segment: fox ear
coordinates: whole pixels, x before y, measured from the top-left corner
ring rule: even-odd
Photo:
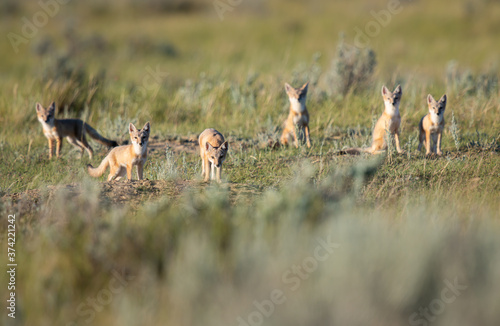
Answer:
[[[144,126],[142,130],[147,131],[149,132],[150,128],[150,122],[147,122]]]
[[[446,104],[447,100],[447,98],[446,94],[444,94],[439,101],[440,103],[445,104]]]
[[[399,85],[395,88],[394,93],[402,93],[402,90],[401,85]]]
[[[428,105],[430,105],[436,102],[432,95],[430,94],[428,94],[427,101]]]
[[[36,111],[39,112],[43,110],[43,108],[41,104],[37,102],[36,105]]]
[[[137,131],[137,129],[131,122],[129,125],[129,133],[132,133]]]
[[[51,106],[49,108],[50,111],[55,111],[56,107],[56,106],[55,102],[52,102]]]
[[[285,83],[285,89],[287,93],[291,92],[293,89],[294,88],[287,83]]]
[[[308,86],[309,82],[305,83],[301,88],[301,90],[303,93],[307,93],[308,89]]]
[[[382,88],[381,92],[383,96],[387,95],[389,92],[389,91],[385,85],[382,87]]]
[[[228,149],[228,142],[226,141],[221,145],[221,149],[226,150]]]
[[[206,146],[205,146],[207,151],[213,149],[213,147],[210,143],[206,142]]]

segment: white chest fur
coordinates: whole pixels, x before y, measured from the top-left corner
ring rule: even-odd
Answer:
[[[142,146],[138,145],[140,144],[134,143],[132,144],[134,151],[134,153],[136,156],[133,161],[132,164],[136,165],[137,164],[141,162],[144,163],[146,159],[147,153],[147,142]]]
[[[291,105],[292,110],[296,112],[297,113],[303,113],[305,110],[305,105],[304,100],[299,101],[298,99],[294,98],[289,98]]]
[[[442,117],[439,115],[432,112],[430,114],[430,118],[433,124],[437,124],[441,123]]]
[[[385,112],[391,117],[396,117],[400,116],[399,109],[399,103],[398,103],[394,105],[386,101],[385,102]]]
[[[52,139],[59,138],[59,135],[56,128],[54,128],[54,125],[49,124],[44,121],[40,120],[39,121],[41,122],[43,129],[44,134],[47,138]]]

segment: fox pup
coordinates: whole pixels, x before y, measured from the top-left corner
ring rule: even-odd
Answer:
[[[442,133],[444,129],[445,120],[444,119],[444,112],[446,107],[447,97],[445,93],[438,102],[436,101],[430,93],[427,98],[427,102],[429,110],[429,113],[422,118],[419,124],[419,142],[418,151],[420,151],[425,141],[426,155],[430,155],[431,151],[437,153],[437,155],[442,155],[441,146]],[[433,145],[432,148],[430,143],[432,138]]]
[[[367,151],[373,154],[379,153],[387,148],[387,145],[385,141],[386,131],[388,131],[394,136],[396,145],[397,152],[402,153],[399,140],[401,119],[399,109],[400,102],[402,94],[402,90],[399,84],[392,93],[383,85],[382,92],[383,99],[384,101],[385,109],[382,115],[378,120],[373,131],[373,140],[371,148]]]
[[[382,89],[382,94],[385,106],[385,109],[382,115],[378,120],[373,131],[373,138],[371,147],[366,149],[360,148],[349,148],[338,153],[343,154],[359,154],[363,152],[374,154],[378,154],[384,151],[388,147],[385,141],[386,131],[388,131],[393,135],[394,135],[396,146],[398,153],[402,153],[399,140],[401,119],[399,111],[399,107],[402,94],[402,90],[399,84],[392,93],[384,85]]]
[[[202,161],[202,177],[204,177],[204,181],[208,181],[215,178],[217,182],[221,183],[221,176],[222,164],[225,160],[228,149],[228,142],[224,140],[223,134],[214,129],[210,128],[203,131],[199,136],[200,154]]]
[[[51,159],[53,154],[54,140],[56,143],[56,155],[59,159],[63,136],[66,137],[69,143],[80,149],[81,155],[83,155],[84,148],[88,153],[91,160],[93,156],[93,148],[87,143],[86,134],[105,146],[112,147],[118,146],[117,142],[103,137],[94,129],[91,126],[79,119],[55,119],[55,102],[53,102],[49,108],[45,109],[40,103],[36,103],[36,111],[38,119],[42,125],[44,134],[48,140],[49,148],[49,159]]]
[[[105,157],[101,163],[97,168],[93,168],[91,164],[87,165],[87,169],[90,176],[95,177],[100,177],[110,166],[110,172],[106,181],[118,180],[126,174],[128,180],[132,180],[132,170],[133,166],[137,166],[137,176],[139,180],[143,180],[143,168],[147,158],[147,148],[150,132],[150,124],[148,121],[140,131],[131,122],[129,125],[129,132],[131,140],[131,144],[117,147],[111,150],[109,154]]]
[[[284,145],[288,145],[292,137],[296,148],[298,148],[298,143],[296,129],[296,124],[300,128],[304,130],[307,146],[307,147],[311,147],[309,128],[309,115],[305,105],[308,88],[308,82],[299,88],[293,88],[287,83],[285,83],[285,89],[289,98],[290,104],[290,111],[287,120],[285,121],[284,128],[281,138],[281,143]]]

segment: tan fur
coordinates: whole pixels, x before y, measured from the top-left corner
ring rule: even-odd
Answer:
[[[116,179],[118,180],[126,174],[128,180],[132,180],[132,168],[137,165],[137,176],[139,180],[143,179],[143,168],[147,158],[147,148],[150,132],[150,124],[148,121],[141,130],[138,130],[131,122],[129,126],[129,132],[131,140],[131,144],[117,147],[110,151],[110,153],[106,156],[98,167],[94,169],[90,163],[87,167],[89,175],[93,177],[100,177],[105,172],[108,167],[111,169],[107,179],[109,181]]]
[[[56,143],[56,155],[59,159],[63,136],[66,137],[69,143],[80,149],[82,155],[85,148],[86,149],[91,160],[93,156],[93,148],[87,143],[86,134],[87,134],[100,143],[109,147],[115,147],[119,144],[115,141],[109,140],[101,136],[96,130],[86,123],[79,119],[55,119],[55,104],[54,101],[48,109],[43,108],[42,104],[36,103],[36,109],[37,117],[42,125],[44,134],[48,140],[49,148],[49,158],[51,159],[53,154],[54,142]]]
[[[204,181],[209,181],[210,178],[214,179],[215,178],[217,182],[221,183],[221,178],[222,164],[225,160],[228,149],[228,142],[224,140],[223,134],[212,128],[208,128],[202,132],[199,137],[200,154],[202,161],[202,177],[204,177]]]
[[[403,152],[400,146],[400,139],[399,141],[401,119],[399,111],[399,107],[402,94],[402,90],[399,84],[392,93],[383,85],[382,92],[385,108],[384,112],[375,125],[372,136],[372,143],[371,147],[366,149],[360,148],[349,148],[338,153],[341,154],[359,154],[363,152],[374,154],[382,153],[388,147],[385,140],[387,131],[388,131],[394,136],[395,140],[396,148],[399,154]]]
[[[444,117],[444,113],[446,106],[447,98],[445,93],[437,103],[430,93],[427,98],[427,102],[429,110],[429,113],[422,118],[419,124],[419,143],[418,150],[420,151],[425,142],[426,154],[427,155],[431,154],[432,152],[438,155],[442,155],[441,147],[442,133],[444,129],[445,122]],[[433,144],[431,147],[431,140],[432,139]]]
[[[304,84],[301,88],[293,88],[287,83],[285,83],[285,89],[288,95],[290,103],[290,109],[288,117],[284,125],[284,129],[281,138],[281,143],[284,145],[288,145],[292,139],[294,144],[298,149],[298,142],[296,128],[297,126],[304,131],[307,145],[307,147],[311,147],[309,125],[309,115],[305,105],[308,88],[308,83]]]

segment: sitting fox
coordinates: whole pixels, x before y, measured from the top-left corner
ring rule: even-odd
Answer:
[[[294,88],[287,83],[285,83],[285,89],[289,98],[290,104],[290,109],[288,117],[284,125],[284,129],[281,138],[281,143],[284,145],[288,145],[293,135],[293,141],[296,148],[298,148],[298,142],[296,130],[296,125],[305,132],[307,147],[311,147],[309,128],[309,115],[305,104],[308,88],[308,82],[299,88]]]
[[[426,155],[430,155],[432,151],[438,155],[442,155],[441,147],[442,133],[444,129],[445,122],[444,117],[444,112],[446,107],[447,97],[445,93],[438,102],[436,101],[430,93],[427,98],[427,102],[429,110],[429,113],[422,118],[419,124],[419,142],[418,151],[420,151],[425,141]],[[432,138],[433,145],[431,149],[431,140]]]
[[[150,132],[150,124],[148,121],[140,131],[131,122],[129,125],[129,132],[131,140],[131,144],[117,147],[111,150],[98,167],[94,169],[90,163],[87,167],[89,175],[93,177],[100,177],[106,170],[109,165],[110,172],[106,181],[118,180],[126,174],[128,180],[132,180],[132,168],[137,165],[137,176],[139,180],[143,180],[143,168],[147,158],[147,148]]]
[[[366,149],[360,148],[351,148],[341,151],[341,153],[352,154],[358,154],[362,152],[377,154],[383,152],[387,147],[385,139],[387,130],[393,135],[394,135],[396,146],[398,153],[402,153],[399,140],[401,119],[399,111],[399,107],[402,94],[402,90],[399,84],[392,93],[383,85],[382,92],[383,99],[384,101],[385,109],[382,115],[378,120],[373,131],[373,139],[371,147]]]
[[[215,178],[217,182],[221,183],[221,176],[222,164],[225,160],[228,149],[228,142],[224,140],[223,135],[215,129],[209,128],[202,132],[199,137],[200,154],[202,161],[202,176],[205,182]]]
[[[87,143],[86,134],[87,134],[100,143],[109,147],[115,147],[119,144],[115,141],[109,140],[103,137],[94,129],[91,126],[79,119],[55,119],[55,103],[54,101],[48,109],[46,109],[39,103],[36,104],[36,111],[38,119],[42,125],[44,134],[48,140],[49,148],[49,159],[51,159],[53,154],[54,140],[56,143],[56,155],[59,159],[62,145],[62,140],[65,136],[69,143],[80,149],[81,155],[83,155],[83,150],[86,149],[91,160],[93,156],[93,148]]]

